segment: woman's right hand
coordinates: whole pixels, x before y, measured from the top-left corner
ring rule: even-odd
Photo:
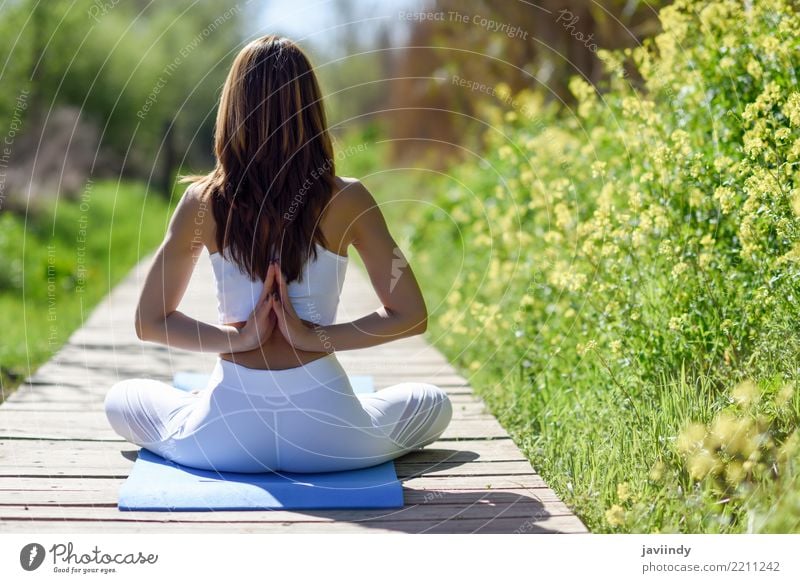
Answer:
[[[273,309],[273,289],[275,282],[275,263],[270,263],[261,294],[254,308],[244,326],[240,328],[232,352],[242,352],[252,350],[262,345],[269,339],[276,325],[276,316]]]

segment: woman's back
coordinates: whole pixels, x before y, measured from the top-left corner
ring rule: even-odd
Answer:
[[[416,279],[393,238],[375,199],[359,180],[336,178],[333,148],[327,131],[320,91],[308,59],[293,42],[270,34],[247,44],[234,59],[220,98],[215,135],[216,166],[208,175],[183,177],[180,181],[192,183],[176,207],[163,242],[156,253],[144,283],[135,318],[138,338],[181,348],[219,354],[206,388],[190,394],[157,380],[137,378],[117,382],[107,394],[104,406],[109,422],[119,435],[175,462],[197,468],[241,472],[282,471],[307,472],[349,470],[381,463],[439,439],[453,412],[445,390],[426,382],[399,382],[375,394],[356,395],[336,352],[361,349],[425,332],[428,312]],[[204,246],[211,255],[218,284],[220,326],[197,320],[177,309]],[[352,321],[334,323],[350,245],[361,258],[381,307]],[[317,257],[309,262],[309,246],[316,245]]]
[[[298,316],[304,321],[315,324],[332,324],[331,316],[335,314],[348,260],[347,250],[350,244],[347,226],[352,223],[353,217],[348,216],[348,185],[356,181],[336,177],[337,187],[319,220],[318,227],[331,249],[316,244],[317,257],[310,256],[303,272],[304,279],[289,283],[289,293]],[[208,228],[203,228],[200,238],[210,254],[217,288],[219,323],[241,328],[252,310],[264,283],[251,279],[232,262],[221,254],[215,243],[216,225],[212,213],[208,213]],[[327,352],[308,352],[292,347],[281,334],[271,334],[269,338],[261,347],[248,351],[232,353],[220,353],[220,358],[251,368],[280,370],[298,366],[325,356]]]

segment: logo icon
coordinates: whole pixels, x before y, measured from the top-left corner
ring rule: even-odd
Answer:
[[[399,279],[402,275],[402,271],[408,264],[408,263],[399,247],[395,247],[393,251],[393,256],[391,269],[390,292],[392,292]]]
[[[36,570],[43,562],[45,558],[45,549],[41,544],[35,543],[29,543],[23,547],[20,553],[20,563],[23,569],[30,571]]]

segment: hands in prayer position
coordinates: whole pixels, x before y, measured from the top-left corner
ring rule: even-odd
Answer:
[[[310,350],[315,348],[312,324],[303,320],[298,317],[291,303],[284,275],[281,270],[279,261],[275,260],[270,265],[264,283],[264,287],[253,311],[244,325],[239,331],[239,342],[237,342],[236,351],[252,350],[264,344],[272,334],[276,327],[292,347],[302,350]]]

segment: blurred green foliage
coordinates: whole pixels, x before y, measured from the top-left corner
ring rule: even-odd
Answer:
[[[145,184],[137,182],[98,181],[87,185],[79,201],[48,201],[36,217],[26,217],[11,213],[0,213],[0,327],[3,331],[0,349],[0,400],[25,377],[54,354],[77,328],[84,324],[96,304],[112,290],[137,262],[161,242],[174,205],[169,205],[159,196],[145,196]]]
[[[148,176],[162,153],[166,127],[174,123],[173,148],[180,148],[196,164],[208,164],[211,159],[211,140],[217,96],[228,68],[241,42],[241,25],[246,13],[240,5],[218,1],[122,2],[111,0],[19,0],[4,3],[0,11],[0,55],[5,56],[0,80],[0,133],[5,134],[13,116],[16,99],[22,91],[29,91],[27,115],[49,111],[62,103],[80,107],[84,120],[94,123],[102,133],[101,147],[116,154],[128,175]]]

